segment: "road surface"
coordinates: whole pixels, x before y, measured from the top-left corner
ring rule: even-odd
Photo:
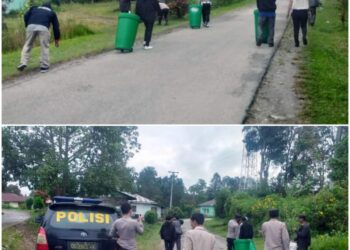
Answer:
[[[13,210],[3,209],[2,212],[2,229],[12,226],[16,225],[25,221],[30,218],[30,214],[28,212],[24,211]]]
[[[139,43],[135,45],[134,53],[121,54],[114,51],[54,67],[49,73],[29,75],[4,84],[3,91],[3,123],[8,124],[20,123],[25,124],[163,124],[171,123],[192,124],[224,124],[241,123],[275,50],[264,45],[259,48],[255,46],[253,18],[253,10],[255,6],[245,7],[213,19],[211,23],[212,27],[193,30],[189,28],[179,29],[167,34],[155,38],[153,43],[154,49],[150,51],[144,51]],[[288,0],[278,2],[275,43],[277,45],[287,24],[286,16]]]

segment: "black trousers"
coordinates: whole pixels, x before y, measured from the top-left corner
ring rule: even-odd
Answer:
[[[168,23],[168,19],[169,9],[162,9],[158,14],[158,22],[160,26],[162,22],[163,19],[165,22],[166,25]]]
[[[294,30],[294,40],[296,45],[300,44],[299,43],[299,32],[301,28],[302,32],[303,39],[306,39],[307,33],[307,26],[308,14],[308,10],[306,9],[304,10],[293,10],[292,15]]]
[[[210,19],[211,5],[207,3],[206,3],[202,5],[202,13],[203,23],[207,24],[208,22],[209,24]]]
[[[164,240],[165,246],[165,250],[173,250],[174,246],[174,243],[176,242],[172,241],[168,241]]]
[[[144,37],[145,45],[148,46],[149,46],[152,36],[153,27],[154,25],[154,21],[143,20],[145,27],[145,32]]]
[[[229,250],[233,250],[234,248],[234,240],[236,239],[231,238],[227,238],[227,249]]]

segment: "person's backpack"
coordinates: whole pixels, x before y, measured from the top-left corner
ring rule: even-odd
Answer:
[[[181,222],[178,220],[174,221],[173,223],[175,227],[176,234],[178,234],[178,235],[183,233],[182,230],[181,226]]]

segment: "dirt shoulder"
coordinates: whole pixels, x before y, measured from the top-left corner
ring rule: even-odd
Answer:
[[[247,116],[244,123],[249,124],[296,124],[303,123],[300,117],[304,103],[304,97],[300,88],[297,83],[299,58],[302,52],[302,47],[298,48],[294,48],[293,36],[292,34],[293,30],[290,22],[287,29],[273,58],[270,66],[257,92],[254,100],[247,113]]]

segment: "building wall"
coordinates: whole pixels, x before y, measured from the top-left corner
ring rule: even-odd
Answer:
[[[19,203],[13,202],[3,202],[3,205],[5,205],[9,206],[13,208],[19,208]]]
[[[215,217],[215,208],[211,206],[207,206],[209,207],[200,207],[200,213],[204,214],[207,217]]]
[[[131,204],[132,207],[136,206],[136,211],[134,208],[132,213],[137,214],[145,215],[146,212],[152,210],[153,207],[156,212],[157,212],[159,219],[161,216],[161,208],[158,206],[146,204],[135,204],[131,203]]]

